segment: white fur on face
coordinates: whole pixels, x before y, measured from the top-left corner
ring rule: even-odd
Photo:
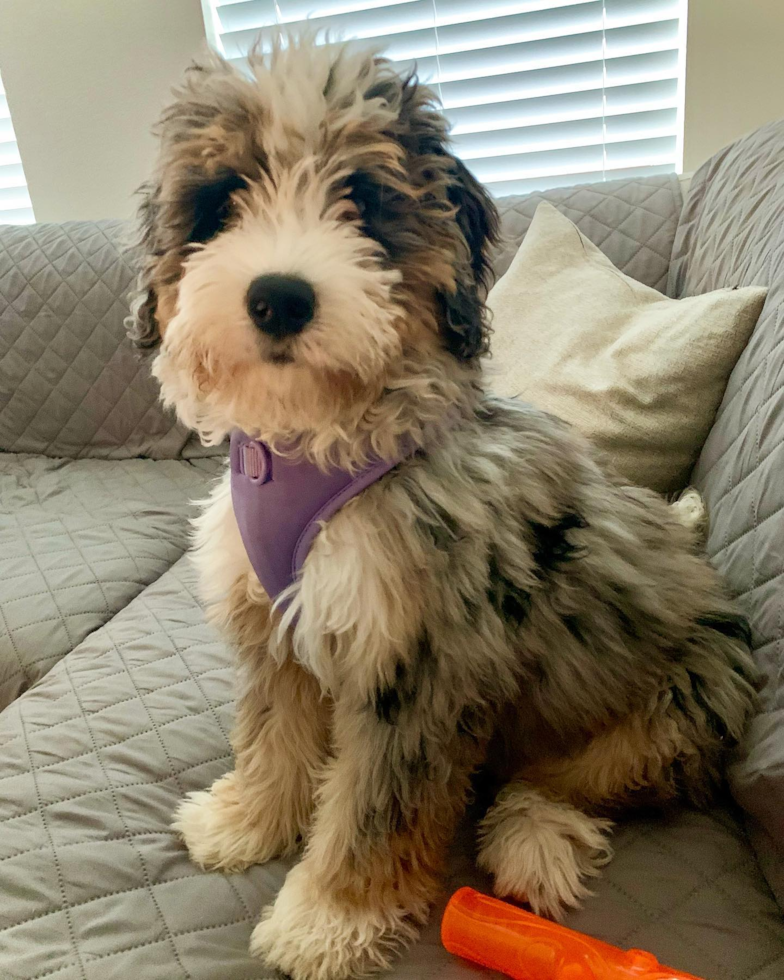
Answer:
[[[315,175],[312,161],[303,161],[272,185],[257,187],[238,224],[194,252],[184,265],[176,313],[169,324],[153,371],[160,381],[165,402],[175,406],[181,419],[211,445],[221,441],[234,426],[272,438],[302,424],[302,412],[329,411],[327,384],[343,376],[371,385],[401,353],[401,340],[395,324],[401,313],[391,294],[400,273],[382,268],[377,259],[378,246],[344,218],[348,203],[342,200],[327,204],[328,186]],[[263,335],[250,319],[245,299],[252,280],[267,273],[301,277],[313,286],[316,296],[315,318],[299,335],[279,343]],[[272,359],[284,343],[289,363],[277,363]],[[325,405],[318,406],[318,392],[323,386]]]
[[[370,44],[318,43],[306,31],[298,35],[288,35],[284,45],[281,35],[268,60],[251,54],[250,66],[258,87],[254,87],[254,98],[262,101],[267,114],[262,141],[267,155],[273,158],[283,158],[323,140],[326,112],[330,114],[330,129],[334,132],[347,125],[361,121],[375,123],[380,130],[396,114],[379,100],[366,100],[365,91],[376,80],[369,68],[369,61],[382,49]],[[329,106],[324,93],[329,88]]]

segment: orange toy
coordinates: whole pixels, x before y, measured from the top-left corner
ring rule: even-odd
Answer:
[[[507,974],[515,980],[700,980],[690,974],[661,965],[651,953],[633,949],[625,951],[564,927],[464,886],[451,897],[444,914],[441,931],[442,942],[448,951],[482,965]]]

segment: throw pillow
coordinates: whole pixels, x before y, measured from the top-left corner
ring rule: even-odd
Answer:
[[[621,273],[575,225],[550,204],[543,201],[509,269],[491,291],[487,302],[493,314],[492,356],[486,372],[489,387],[499,394],[523,398],[575,425],[603,452],[618,474],[631,482],[673,494],[683,488],[716,414],[731,371],[750,336],[762,308],[767,290],[760,287],[728,288],[675,301]]]

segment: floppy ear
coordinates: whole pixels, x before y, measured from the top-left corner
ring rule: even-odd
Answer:
[[[493,199],[459,159],[450,156],[451,179],[447,191],[448,199],[456,210],[456,221],[465,243],[464,257],[455,262],[455,291],[451,293],[444,291],[440,295],[443,312],[443,334],[447,349],[460,360],[470,360],[487,351],[489,344],[489,329],[485,299],[491,276],[490,249],[498,239],[498,214]]]
[[[142,200],[138,214],[140,227],[139,242],[135,254],[139,269],[135,285],[129,297],[130,303],[130,314],[125,321],[127,333],[135,346],[142,349],[152,349],[161,342],[161,334],[156,314],[157,306],[157,295],[153,286],[153,258],[155,254],[155,219],[157,208],[158,189],[148,184],[141,187]]]
[[[131,293],[130,314],[125,320],[126,330],[133,344],[140,349],[151,349],[158,346],[161,340],[161,336],[156,317],[156,310],[157,298],[153,289],[146,285],[141,274],[137,280],[136,289]]]

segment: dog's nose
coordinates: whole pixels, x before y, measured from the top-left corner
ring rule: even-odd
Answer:
[[[315,293],[311,285],[299,277],[272,274],[258,277],[251,283],[247,295],[247,306],[251,319],[260,330],[273,337],[278,338],[297,334],[313,319],[316,303]]]

